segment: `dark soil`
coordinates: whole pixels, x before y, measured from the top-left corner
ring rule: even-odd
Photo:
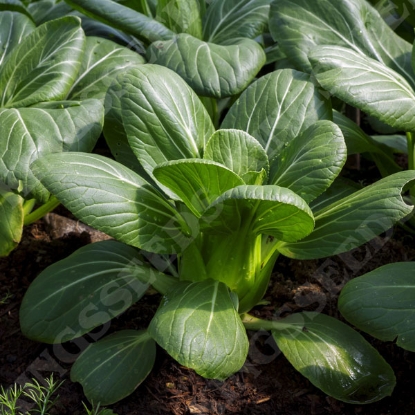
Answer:
[[[404,351],[392,343],[385,343],[366,337],[393,367],[397,378],[397,385],[392,396],[377,403],[363,406],[349,405],[328,397],[295,371],[279,351],[270,335],[265,332],[250,333],[251,348],[246,364],[242,370],[224,382],[203,379],[192,371],[181,366],[160,349],[154,370],[132,395],[111,407],[119,415],[181,414],[284,414],[300,415],[335,414],[404,415],[415,414],[415,354]],[[107,333],[125,328],[144,329],[156,309],[160,299],[158,295],[148,295],[108,326],[97,329],[93,335],[63,346],[44,345],[30,341],[20,333],[18,318],[19,307],[23,296],[31,281],[46,267],[91,241],[90,233],[79,227],[71,227],[68,234],[59,236],[59,232],[51,232],[43,220],[26,229],[21,245],[7,258],[0,259],[0,297],[4,302],[0,307],[0,385],[6,388],[16,382],[22,383],[34,377],[41,381],[52,373],[65,381],[59,392],[60,396],[50,414],[85,414],[82,403],[87,401],[79,384],[72,383],[69,379],[70,367],[80,349]],[[271,304],[255,308],[254,313],[265,318],[274,317],[306,309],[320,311],[340,319],[336,306],[337,297],[342,286],[350,279],[386,263],[415,260],[415,245],[411,237],[398,229],[374,240],[349,254],[319,261],[296,261],[283,258],[277,264],[266,298]]]

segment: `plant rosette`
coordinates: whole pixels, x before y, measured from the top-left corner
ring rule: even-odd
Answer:
[[[414,46],[394,32],[375,7],[365,0],[340,0],[335,3],[325,0],[310,2],[306,0],[273,0],[271,4],[269,26],[273,37],[286,56],[292,66],[306,72],[312,73],[319,85],[335,97],[365,113],[370,124],[380,135],[369,136],[357,125],[338,113],[334,114],[334,120],[344,133],[349,154],[368,153],[376,163],[382,175],[387,176],[402,169],[394,162],[393,153],[401,152],[408,154],[408,169],[415,169],[415,59]],[[407,11],[415,6],[399,1],[394,7],[403,13],[401,23],[406,18],[413,21],[413,14]],[[412,199],[415,195],[415,188],[411,190]]]
[[[102,130],[104,119],[104,100],[108,88],[116,76],[126,68],[144,63],[144,59],[137,54],[108,40],[85,36],[79,17],[69,16],[53,20],[36,27],[27,10],[25,14],[8,10],[0,12],[0,44],[5,46],[0,50],[0,212],[2,219],[0,223],[0,256],[8,255],[19,243],[24,225],[30,224],[60,204],[30,171],[30,164],[38,158],[51,153],[76,151],[91,152]]]
[[[179,74],[192,88],[195,92],[216,107],[216,99],[234,96],[241,93],[253,80],[266,61],[266,54],[257,39],[267,27],[271,0],[215,0],[208,2],[196,0],[158,0],[154,7],[148,1],[135,1],[117,2],[110,0],[64,0],[67,4],[90,18],[113,27],[139,39],[145,48],[147,60],[152,63],[165,66]]]
[[[48,343],[59,343],[76,339],[120,314],[142,297],[150,285],[163,295],[160,306],[147,329],[118,331],[92,344],[82,353],[72,367],[71,378],[81,383],[88,400],[105,405],[118,401],[132,392],[150,372],[156,359],[156,342],[179,362],[205,377],[223,380],[242,368],[248,353],[247,329],[271,331],[279,347],[294,367],[328,395],[349,403],[370,403],[390,394],[395,384],[394,372],[375,349],[359,334],[344,323],[325,315],[306,312],[275,321],[258,320],[247,314],[264,296],[278,254],[300,259],[320,258],[348,251],[372,239],[412,212],[413,208],[404,202],[401,192],[415,180],[415,171],[399,172],[360,190],[336,181],[346,159],[347,151],[341,130],[332,121],[331,105],[307,74],[288,69],[275,71],[252,83],[229,110],[219,130],[215,131],[209,114],[195,92],[174,72],[164,67],[147,64],[127,71],[114,82],[108,93],[109,99],[118,98],[117,112],[134,155],[139,162],[133,170],[118,162],[98,155],[79,153],[60,153],[43,156],[32,164],[33,175],[79,219],[116,239],[89,245],[43,271],[30,286],[23,300],[20,317],[22,331],[29,338]]]

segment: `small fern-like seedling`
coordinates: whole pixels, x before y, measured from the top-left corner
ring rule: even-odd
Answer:
[[[32,383],[27,383],[23,390],[23,395],[29,398],[35,402],[36,408],[32,410],[32,414],[49,415],[48,412],[56,402],[59,397],[59,395],[52,399],[52,395],[58,390],[63,383],[63,381],[59,382],[54,379],[52,374],[50,377],[46,379],[46,386],[41,385],[36,379],[32,379]]]

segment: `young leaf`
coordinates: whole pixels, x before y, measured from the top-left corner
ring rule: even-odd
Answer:
[[[16,46],[34,30],[36,26],[31,19],[20,13],[7,11],[3,12],[0,12],[0,45],[2,45],[0,49],[0,66],[4,63],[6,56],[10,54]]]
[[[402,262],[385,265],[348,282],[342,290],[339,299],[338,306],[341,313],[348,321],[359,329],[383,341],[396,341],[397,345],[407,350],[415,352],[415,266],[414,262]]]
[[[263,32],[267,25],[271,0],[213,0],[210,4],[204,19],[203,35],[203,39],[208,42],[219,44],[230,44],[227,42],[240,38],[245,38],[254,39]]]
[[[81,336],[98,326],[107,322],[127,309],[144,295],[152,280],[156,278],[157,272],[144,263],[140,258],[137,250],[119,242],[109,240],[87,245],[66,258],[48,267],[36,278],[27,291],[21,305],[20,314],[20,321],[22,332],[29,338],[48,343],[61,343]],[[148,284],[142,283],[137,275],[148,275]]]
[[[166,199],[143,179],[135,173],[117,162],[101,156],[89,154],[72,152],[51,154],[36,161],[32,166],[32,170],[35,175],[49,191],[77,217],[89,225],[104,232],[120,241],[146,250],[150,252],[165,254],[181,252],[189,243],[191,231],[182,217]]]
[[[182,77],[198,95],[219,98],[223,98],[241,93],[252,81],[264,64],[266,59],[264,51],[258,43],[252,40],[243,38],[238,40],[233,44],[221,45],[205,42],[186,34],[179,34],[170,40],[155,42],[147,49],[147,58],[149,62],[165,66],[171,69]]]
[[[410,61],[411,45],[396,34],[381,17],[378,11],[365,0],[339,0],[335,2],[328,0],[315,1],[301,0],[274,0],[271,5],[270,18],[270,32],[299,70],[310,72],[311,68],[308,58],[308,53],[317,46],[334,45],[346,47],[358,54],[370,57],[398,72],[415,88],[415,78]]]
[[[13,192],[4,190],[0,186],[0,217],[2,218],[0,221],[0,257],[8,255],[19,243],[22,235],[24,214],[23,211],[23,198]]]
[[[413,211],[413,206],[406,205],[401,194],[415,179],[415,171],[408,170],[396,173],[358,191],[351,195],[324,208],[315,214],[316,224],[314,231],[307,237],[296,243],[281,243],[278,248],[282,254],[292,258],[305,259],[321,258],[346,252],[359,246],[392,227],[398,221],[404,218]]]
[[[289,189],[271,185],[260,186],[246,185],[234,188],[226,192],[216,199],[201,218],[201,223],[207,231],[230,233],[239,230],[242,226],[249,226],[250,233],[272,235],[280,240],[291,241],[296,241],[307,236],[314,228],[314,219],[311,211],[307,204],[297,195]]]
[[[383,64],[349,49],[337,46],[323,46],[311,51],[309,58],[316,78],[323,88],[352,106],[356,107],[391,126],[404,131],[415,130],[415,92],[406,80],[393,70]]]
[[[88,152],[92,150],[101,132],[105,110],[99,101],[90,99],[81,103],[68,101],[43,103],[35,107],[15,109],[0,109],[0,136],[4,139],[0,140],[0,180],[12,188],[19,189],[24,196],[30,194],[41,202],[45,202],[49,198],[49,194],[46,190],[33,175],[30,170],[30,164],[39,157],[47,154],[65,151],[83,151]]]
[[[395,377],[392,369],[376,350],[356,331],[338,320],[320,313],[304,312],[290,316],[280,321],[292,327],[277,330],[272,330],[272,334],[279,348],[294,367],[312,383],[325,393],[339,400],[349,403],[358,404],[375,402],[391,394],[395,385]]]
[[[320,119],[331,119],[332,113],[329,101],[324,98],[311,81],[309,75],[289,69],[275,71],[262,77],[247,88],[228,112],[221,126],[224,129],[237,129],[245,131],[257,139],[266,151],[271,161],[284,146],[289,144],[291,140]]]
[[[120,73],[124,73],[127,68],[135,67],[146,62],[139,54],[125,47],[120,46],[113,42],[105,39],[94,37],[87,37],[86,42],[86,46],[79,74],[68,95],[68,99],[82,99],[93,98],[104,99],[107,91],[115,77]]]
[[[347,150],[341,130],[331,121],[322,120],[318,121],[292,140],[288,146],[283,148],[272,162],[269,183],[290,189],[304,199],[307,203],[313,200],[328,188],[340,172],[346,160],[347,154]]]
[[[206,146],[204,154],[204,158],[210,160],[220,163],[227,167],[241,177],[252,172],[260,172],[264,169],[267,174],[269,170],[269,163],[267,155],[263,148],[257,140],[244,131],[232,129],[233,130],[218,130],[211,136]]]
[[[157,20],[176,33],[186,33],[200,39],[202,38],[202,24],[200,12],[199,0],[158,0],[157,5],[157,14],[156,16]]]
[[[223,380],[230,376],[240,369],[246,360],[249,344],[245,329],[234,306],[229,290],[224,283],[208,279],[202,282],[188,283],[182,282],[175,290],[166,295],[149,326],[149,332],[159,345],[181,364],[195,370],[199,375],[209,378]]]
[[[79,69],[85,41],[85,37],[80,25],[80,19],[73,16],[68,16],[44,24],[32,32],[9,54],[7,59],[0,68],[0,107],[23,107],[46,101],[64,99],[75,79]]]
[[[155,168],[153,172],[155,177],[158,181],[178,195],[192,212],[199,217],[216,198],[226,191],[234,187],[245,184],[243,180],[236,174],[221,164],[208,160],[198,159],[188,159],[186,160],[178,160],[161,164]]]
[[[66,3],[83,14],[115,28],[130,34],[145,42],[150,43],[159,40],[165,40],[173,37],[174,33],[162,24],[151,18],[128,7],[122,5],[110,0],[65,0]]]
[[[146,64],[128,71],[122,75],[121,103],[124,126],[132,149],[146,171],[151,175],[154,167],[166,161],[189,158],[201,158],[205,143],[214,131],[212,122],[204,106],[193,91],[179,76],[169,69],[159,66]]]
[[[85,395],[90,402],[110,405],[128,396],[140,385],[150,372],[154,364],[156,355],[156,346],[154,341],[145,330],[122,330],[92,344],[79,356],[71,370],[71,381],[81,383]]]

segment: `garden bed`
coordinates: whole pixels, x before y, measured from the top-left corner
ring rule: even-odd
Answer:
[[[400,414],[412,414],[415,406],[414,385],[415,355],[389,343],[384,343],[365,336],[391,365],[397,378],[397,385],[392,397],[366,406],[345,404],[328,397],[312,385],[292,367],[278,350],[271,336],[266,332],[251,332],[250,337],[250,352],[244,368],[224,382],[205,379],[178,364],[159,347],[156,366],[144,383],[129,397],[112,406],[113,411],[118,415],[183,414],[349,414]],[[4,299],[0,307],[0,384],[6,388],[17,382],[23,383],[33,377],[41,381],[51,374],[65,381],[59,392],[60,396],[51,414],[85,414],[82,403],[87,402],[80,385],[72,383],[69,378],[70,367],[81,347],[93,340],[87,335],[84,340],[61,346],[46,345],[30,341],[20,334],[18,316],[21,300],[31,281],[46,267],[100,236],[70,220],[66,235],[62,235],[66,218],[58,217],[59,228],[52,228],[43,220],[27,228],[21,245],[8,257],[0,259],[0,298]],[[253,314],[267,319],[303,310],[318,311],[341,319],[336,307],[337,298],[341,288],[349,279],[388,263],[413,260],[415,256],[414,239],[398,228],[343,256],[314,261],[279,260],[266,297],[273,305],[257,306]],[[141,329],[147,326],[159,303],[158,294],[149,294],[109,325],[94,330],[96,340],[105,334],[125,328]]]

